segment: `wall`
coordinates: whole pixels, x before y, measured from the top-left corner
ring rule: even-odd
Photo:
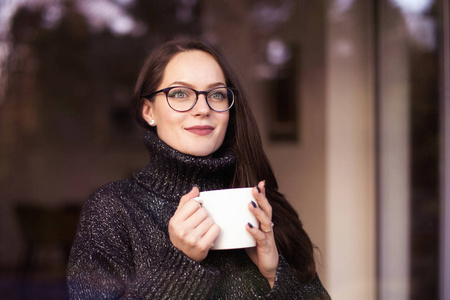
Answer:
[[[331,2],[327,26],[326,119],[326,185],[327,253],[326,257],[329,267],[327,275],[329,289],[335,299],[376,299],[376,252],[375,159],[375,133],[374,78],[372,74],[374,73],[372,13],[371,1],[355,1],[345,8],[340,1]]]
[[[297,88],[299,124],[299,143],[271,143],[267,141],[266,150],[274,168],[281,190],[297,210],[311,239],[318,249],[316,253],[319,274],[326,287],[328,278],[328,263],[325,257],[328,250],[326,243],[326,232],[325,181],[325,48],[325,6],[324,1],[303,1],[298,6],[298,11],[294,19],[295,24],[290,24],[289,31],[285,34],[288,40],[294,40],[294,34],[299,45],[298,84]]]

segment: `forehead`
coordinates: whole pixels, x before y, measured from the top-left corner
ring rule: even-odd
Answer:
[[[209,82],[223,82],[225,85],[225,77],[222,69],[216,59],[211,54],[198,50],[187,51],[181,52],[172,57],[166,66],[163,77],[163,81],[162,84],[171,84],[179,81],[189,83],[194,85]]]

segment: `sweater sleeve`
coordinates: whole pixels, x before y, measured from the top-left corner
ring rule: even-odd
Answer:
[[[218,280],[219,272],[212,268],[207,268],[190,259],[171,244],[158,241],[153,245],[148,245],[148,251],[152,253],[147,258],[135,260],[135,241],[131,240],[127,225],[127,215],[123,213],[124,208],[116,196],[104,191],[95,193],[87,202],[83,210],[69,260],[68,269],[68,283],[70,299],[181,299],[203,299],[208,297]],[[140,266],[136,265],[136,261],[140,261]]]
[[[330,300],[330,297],[317,276],[309,283],[302,283],[298,280],[293,271],[285,259],[282,254],[280,254],[278,267],[275,280],[274,286],[270,292],[270,293],[263,297],[259,297],[262,299],[297,299],[320,300]]]

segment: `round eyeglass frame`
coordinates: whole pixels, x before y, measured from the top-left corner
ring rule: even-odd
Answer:
[[[185,112],[190,110],[195,107],[198,101],[198,96],[202,94],[205,96],[206,102],[209,108],[214,111],[217,112],[224,112],[229,110],[234,105],[235,97],[236,99],[237,90],[233,88],[229,87],[224,87],[222,86],[213,88],[209,90],[203,91],[198,91],[192,88],[183,86],[172,86],[174,87],[170,87],[159,90],[144,96],[142,97],[149,99],[155,95],[162,92],[166,95],[166,100],[169,107],[175,111],[180,112]],[[175,88],[183,88],[191,90],[196,94],[196,98],[195,101],[191,107],[187,109],[183,110],[178,110],[171,106],[169,99],[169,91]],[[228,108],[224,110],[217,110],[211,107],[208,100],[208,95],[210,92],[221,88],[223,89],[224,88],[228,90],[232,93],[233,97],[232,101]]]

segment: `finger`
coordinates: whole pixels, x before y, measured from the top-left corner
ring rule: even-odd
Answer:
[[[267,230],[270,228],[271,224],[271,218],[258,206],[256,204],[253,200],[249,205],[248,207],[251,212],[255,215],[260,224],[261,229],[266,230]]]
[[[220,229],[219,225],[215,224],[213,224],[206,232],[203,236],[201,240],[201,245],[206,249],[210,249],[212,246],[214,241],[215,241],[219,234],[221,229]]]
[[[274,223],[272,222],[271,221],[269,225],[269,223],[261,224],[260,225],[260,230],[265,234],[273,235],[273,231]]]
[[[260,181],[257,186],[253,189],[252,193],[257,202],[258,206],[264,211],[269,218],[273,217],[272,216],[272,208],[267,199],[265,195],[265,192],[264,181]]]
[[[202,208],[200,204],[195,200],[193,199],[188,200],[183,206],[178,208],[174,215],[174,217],[178,220],[182,222],[188,221],[196,212]],[[198,223],[202,220],[198,220],[196,223],[192,222],[196,219],[192,219],[194,220],[188,222],[188,224],[193,226],[194,227],[198,225]]]
[[[182,208],[187,202],[193,198],[197,197],[199,194],[199,188],[195,185],[194,185],[190,192],[189,192],[181,197],[177,210]]]
[[[258,207],[253,201],[251,206],[249,207],[251,211],[255,214],[260,223],[260,230],[264,232],[264,234],[271,234],[272,230],[273,224],[271,220],[272,216],[272,208],[265,196],[265,181],[260,181],[253,191],[255,199],[258,201]]]
[[[193,203],[192,205],[193,205],[195,210],[189,217],[186,221],[186,225],[192,228],[195,228],[198,227],[207,217],[208,219],[208,215],[207,211],[203,208],[198,206],[198,204]],[[189,203],[185,206],[190,205],[191,205],[191,203]]]
[[[251,223],[248,223],[246,227],[247,231],[254,237],[258,245],[267,245],[268,243],[268,241],[266,235]]]
[[[207,217],[200,223],[198,225],[194,230],[195,234],[199,236],[200,238],[204,236],[213,225],[215,224],[212,218],[211,217]]]

